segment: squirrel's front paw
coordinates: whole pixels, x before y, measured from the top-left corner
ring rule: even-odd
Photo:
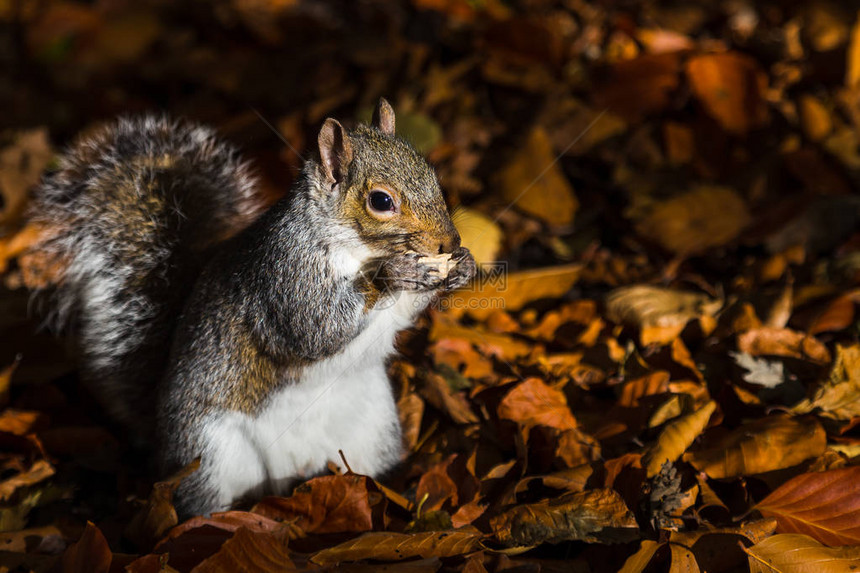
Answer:
[[[410,291],[433,290],[441,287],[445,279],[435,272],[433,267],[422,263],[417,253],[408,253],[388,258],[382,261],[374,281],[381,291]]]
[[[473,279],[477,271],[477,266],[473,256],[468,249],[464,247],[459,247],[452,255],[451,260],[457,263],[454,268],[450,270],[444,282],[444,286],[445,290],[453,290],[466,285]]]

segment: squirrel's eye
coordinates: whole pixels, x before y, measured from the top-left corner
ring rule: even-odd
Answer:
[[[368,203],[373,210],[379,212],[386,212],[394,210],[394,200],[388,193],[381,191],[372,191],[368,198]]]

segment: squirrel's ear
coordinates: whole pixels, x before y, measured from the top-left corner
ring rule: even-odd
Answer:
[[[386,99],[382,98],[381,97],[373,114],[372,125],[388,135],[394,135],[395,131],[395,114],[393,108]]]
[[[328,118],[324,123],[318,136],[318,142],[322,168],[327,179],[332,184],[340,183],[345,177],[353,157],[352,148],[345,129],[336,119]]]

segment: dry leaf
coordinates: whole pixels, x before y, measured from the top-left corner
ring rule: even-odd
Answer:
[[[470,553],[478,548],[483,535],[471,528],[460,530],[407,534],[388,532],[372,532],[316,553],[311,559],[315,564],[324,565],[371,558],[384,561],[399,561],[416,557],[426,558],[435,557],[450,557]]]
[[[830,362],[830,354],[825,345],[820,342],[815,338],[804,333],[784,328],[761,327],[749,330],[738,335],[737,342],[739,350],[754,356],[780,356],[804,359],[820,364],[826,364]]]
[[[820,472],[800,474],[778,488],[756,505],[756,509],[766,517],[771,516],[777,519],[779,533],[798,533],[807,535],[828,546],[860,545],[860,465]]]
[[[669,544],[671,555],[671,561],[669,573],[699,573],[700,570],[694,555],[690,550],[683,546],[670,542]]]
[[[851,419],[860,415],[860,345],[856,344],[848,347],[836,345],[836,357],[827,380],[818,387],[811,399],[806,399],[796,404],[792,410],[797,413],[804,413],[819,409],[826,416],[838,419]]]
[[[594,97],[598,105],[606,107],[627,121],[636,122],[648,115],[665,109],[670,103],[672,94],[678,89],[680,81],[680,52],[644,55],[637,58],[616,63],[607,72],[606,77],[602,78],[595,92]]]
[[[252,512],[274,519],[292,522],[306,532],[321,533],[360,532],[372,530],[374,526],[374,513],[380,511],[385,500],[370,478],[354,474],[316,477],[298,486],[290,497],[266,497],[252,508]]]
[[[711,298],[703,294],[677,290],[648,285],[633,285],[615,289],[606,296],[606,317],[614,322],[640,328],[642,344],[667,344],[676,338],[690,320],[698,319],[704,316],[712,316],[722,307],[722,302]]]
[[[173,528],[164,539],[163,538],[155,548],[156,552],[162,550],[171,541],[196,530],[215,529],[230,533],[234,533],[241,528],[254,532],[271,532],[284,528],[285,524],[255,513],[240,511],[215,512],[208,517],[200,516],[194,517]]]
[[[178,516],[173,505],[173,495],[183,480],[198,470],[200,463],[200,459],[196,459],[167,479],[155,483],[145,505],[136,514],[126,529],[126,536],[141,548],[148,548],[163,537],[166,532],[178,524]]]
[[[847,58],[845,82],[846,87],[852,88],[860,87],[860,13],[858,13],[854,24],[851,30]]]
[[[2,199],[0,214],[0,224],[7,224],[12,222],[22,214],[29,189],[39,182],[43,171],[51,160],[53,156],[45,127],[19,133],[12,144],[0,151],[0,195]]]
[[[619,573],[642,573],[649,564],[655,554],[662,544],[651,540],[643,540],[638,551],[629,557],[625,562]]]
[[[636,221],[635,226],[638,233],[654,241],[667,250],[678,255],[690,255],[699,253],[713,247],[722,246],[737,238],[751,220],[745,202],[734,190],[724,187],[701,185],[690,191],[655,205],[643,219]]]
[[[802,128],[805,134],[811,141],[818,142],[827,137],[833,128],[833,122],[831,116],[831,112],[827,110],[820,100],[809,94],[802,94],[799,100],[799,108]]]
[[[800,463],[807,459],[821,455],[826,450],[826,435],[820,424],[813,419],[798,419],[782,415],[773,415],[753,421],[738,428],[725,436],[715,444],[700,450],[688,452],[682,459],[691,464],[698,470],[705,472],[710,478],[717,479],[756,474],[789,467]]]
[[[843,547],[833,548],[827,547],[804,535],[794,534],[779,534],[764,540],[749,548],[742,548],[749,556],[750,573],[856,573],[860,555],[860,547]]]
[[[519,505],[491,519],[490,523],[498,540],[506,546],[532,546],[542,543],[555,543],[574,540],[599,543],[625,542],[639,537],[639,532],[635,519],[617,492],[607,489],[565,494],[556,498],[533,504]]]
[[[568,406],[564,393],[545,384],[536,378],[530,378],[517,385],[507,394],[498,407],[498,414],[500,418],[516,422],[522,429],[525,435],[533,426],[544,426],[560,430],[575,430],[578,426]]]
[[[737,52],[698,55],[687,61],[686,68],[692,90],[708,114],[716,120],[726,131],[739,135],[743,135],[764,123],[767,118],[767,107],[763,96],[767,86],[767,76],[754,59]]]
[[[452,219],[461,237],[461,245],[469,249],[476,262],[480,265],[496,261],[500,250],[503,238],[502,230],[496,222],[477,210],[465,207],[459,207],[454,211]]]
[[[55,474],[54,468],[45,460],[38,460],[27,470],[6,479],[0,482],[0,501],[8,501],[15,493],[20,488],[31,486],[47,479]]]
[[[108,573],[112,560],[112,555],[106,540],[100,530],[92,522],[88,522],[81,537],[76,543],[69,547],[63,556],[63,573]]]
[[[815,318],[814,322],[809,326],[808,333],[814,335],[824,332],[835,332],[847,328],[854,323],[855,315],[855,300],[860,300],[857,294],[850,293],[839,296],[831,301],[825,310]]]
[[[673,463],[678,459],[703,431],[716,408],[716,402],[710,401],[698,410],[679,419],[667,425],[661,433],[656,442],[643,458],[643,463],[646,467],[647,477],[653,477],[659,473],[664,463]]]
[[[523,148],[499,173],[498,182],[502,198],[522,211],[539,219],[552,227],[565,227],[571,224],[579,205],[571,185],[557,163],[556,154],[545,131],[541,128],[536,128],[530,134]]]
[[[275,531],[253,531],[244,527],[240,527],[232,538],[226,541],[216,553],[202,562],[193,569],[193,573],[228,573],[251,570],[255,573],[277,573],[296,570],[289,556],[288,545],[289,537],[285,528]]]
[[[490,278],[483,279],[472,289],[455,291],[440,301],[441,306],[451,310],[450,314],[455,317],[466,312],[475,319],[480,320],[501,309],[511,312],[518,310],[530,302],[543,299],[558,299],[568,292],[579,278],[582,266],[578,264],[568,264],[507,274],[504,267],[498,268]]]

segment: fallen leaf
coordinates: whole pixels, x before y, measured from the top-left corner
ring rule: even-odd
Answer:
[[[628,121],[637,122],[649,115],[661,111],[669,106],[673,94],[680,86],[681,52],[649,54],[616,63],[606,71],[605,77],[601,78],[594,93],[594,97],[598,106],[604,106]]]
[[[108,573],[112,560],[112,554],[106,540],[100,530],[92,522],[88,522],[81,537],[78,541],[67,549],[63,556],[63,573]]]
[[[506,546],[532,546],[542,543],[553,543],[576,540],[595,543],[606,543],[631,541],[639,536],[639,530],[634,517],[617,492],[606,488],[582,492],[565,494],[556,498],[537,503],[516,506],[489,521],[497,539]]]
[[[39,412],[7,408],[0,413],[0,431],[22,436],[32,433],[45,426],[46,421],[46,417]],[[2,386],[2,381],[0,381],[0,386]]]
[[[250,530],[241,526],[236,532],[234,536],[225,542],[217,553],[206,559],[193,569],[193,573],[226,573],[251,570],[255,573],[277,573],[296,570],[295,566],[290,558],[290,553],[287,547],[289,538],[285,529],[261,532]]]
[[[782,362],[776,361],[772,361],[762,358],[756,358],[744,352],[729,352],[729,355],[733,357],[737,365],[748,371],[742,375],[745,382],[762,386],[766,388],[774,388],[785,382],[785,375]]]
[[[416,557],[426,558],[433,557],[450,557],[470,553],[478,548],[483,535],[470,527],[462,530],[456,530],[445,532],[430,532],[407,534],[388,532],[376,532],[366,533],[354,539],[316,553],[311,559],[315,564],[326,565],[370,558],[383,561],[399,561]]]
[[[822,454],[826,448],[826,435],[820,424],[812,419],[800,419],[782,415],[774,415],[752,421],[732,431],[714,444],[700,450],[685,453],[683,459],[713,479],[718,479],[762,473],[792,466]]]
[[[712,117],[728,132],[739,135],[744,135],[751,130],[764,124],[767,118],[767,107],[764,98],[764,93],[767,87],[767,76],[754,59],[738,52],[727,52],[694,56],[687,61],[686,70],[693,92],[707,113]]]
[[[816,540],[829,546],[860,545],[860,466],[852,466],[841,469],[802,474],[793,478],[778,488],[755,506],[763,516],[777,518],[779,533],[798,533],[808,535]]]
[[[618,573],[642,573],[650,563],[655,554],[662,544],[651,540],[643,540],[638,551],[629,557],[625,562],[623,566]]]
[[[639,405],[639,399],[648,396],[656,394],[662,394],[668,392],[668,384],[670,377],[669,373],[665,371],[659,370],[651,373],[645,376],[630,380],[625,382],[621,387],[618,403],[622,406],[627,407],[635,407]]]
[[[289,498],[267,497],[253,507],[251,511],[269,518],[292,522],[296,526],[309,533],[363,532],[374,529],[374,515],[382,512],[385,499],[375,486],[370,478],[353,474],[324,476],[312,479],[298,486]]]
[[[750,573],[853,573],[857,571],[857,564],[860,559],[860,547],[847,547],[829,548],[804,535],[796,534],[779,534],[764,540],[749,548],[742,548],[749,556]]]
[[[140,548],[149,548],[164,536],[166,532],[178,524],[178,517],[173,504],[173,495],[183,480],[199,469],[200,460],[196,459],[167,479],[155,483],[145,505],[134,516],[125,531],[127,537],[131,540]]]
[[[557,163],[556,156],[546,132],[541,128],[536,128],[531,133],[517,155],[503,167],[498,176],[498,184],[502,198],[522,211],[539,219],[551,227],[565,227],[571,224],[579,205],[573,189],[566,176]]]
[[[0,151],[0,196],[3,200],[0,212],[0,224],[8,224],[22,215],[26,202],[27,194],[32,187],[38,183],[44,170],[53,157],[53,152],[49,143],[47,131],[44,127],[18,133],[13,143]]]
[[[801,125],[805,134],[811,141],[818,142],[827,137],[833,129],[833,122],[831,116],[831,112],[827,110],[820,100],[809,94],[802,94],[799,99],[799,109],[801,121]]]
[[[846,87],[851,88],[860,87],[860,15],[858,15],[850,33],[850,37],[849,46],[847,52],[847,59],[845,81]]]
[[[722,302],[711,298],[703,294],[677,290],[648,285],[634,285],[617,288],[608,294],[606,300],[606,316],[610,321],[640,328],[642,345],[669,343],[679,335],[688,322],[706,316],[712,316],[722,307]]]
[[[0,481],[0,501],[6,501],[10,499],[18,489],[31,486],[47,479],[55,474],[54,468],[45,460],[36,460],[29,469],[18,474]]]
[[[683,546],[669,542],[671,558],[669,573],[699,573],[700,570],[694,555],[689,549]]]
[[[505,265],[482,270],[486,274],[474,288],[455,291],[439,301],[439,305],[450,312],[453,318],[466,313],[479,321],[501,309],[511,312],[516,311],[531,302],[544,299],[558,299],[568,292],[579,278],[582,268],[581,264],[569,264],[512,273],[508,274]]]
[[[283,528],[285,524],[255,513],[240,511],[215,512],[209,516],[196,516],[171,529],[166,537],[160,541],[155,550],[159,551],[165,548],[168,542],[195,530],[206,528],[216,529],[230,533],[234,533],[241,528],[254,532],[270,532]]]
[[[764,327],[752,329],[738,335],[737,344],[740,351],[755,356],[779,356],[797,358],[809,360],[819,364],[828,364],[831,359],[830,354],[825,345],[815,338],[804,333],[785,328]]]
[[[482,264],[491,263],[497,260],[503,237],[502,230],[496,222],[479,211],[466,207],[459,207],[454,211],[452,219],[461,237],[462,246],[468,248],[479,266]]]
[[[676,461],[705,429],[711,416],[716,409],[716,402],[710,401],[704,406],[696,411],[668,424],[663,430],[657,440],[656,444],[650,448],[643,458],[643,464],[646,468],[646,477],[653,477],[659,473],[664,463],[672,463]]]
[[[684,256],[696,254],[713,247],[722,246],[737,238],[750,222],[751,218],[744,200],[732,189],[725,187],[699,185],[692,190],[654,205],[643,218],[635,222],[636,231],[674,254]]]
[[[814,335],[824,332],[835,332],[847,328],[854,323],[855,315],[855,300],[860,300],[860,296],[850,293],[839,296],[829,303],[826,309],[814,319],[808,330],[809,335]]]
[[[519,425],[526,435],[533,426],[544,426],[560,430],[575,430],[578,426],[568,406],[564,393],[545,384],[537,378],[529,378],[514,387],[504,398],[499,405],[498,414],[501,419],[511,420]]]
[[[860,345],[856,344],[848,347],[836,345],[836,357],[827,380],[818,387],[811,399],[805,399],[794,406],[791,410],[797,413],[803,413],[819,410],[826,416],[838,419],[851,419],[860,415]]]

